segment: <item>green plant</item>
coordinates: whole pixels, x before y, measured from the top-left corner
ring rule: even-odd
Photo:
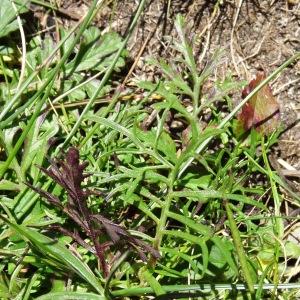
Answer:
[[[239,92],[246,82],[235,82],[229,74],[224,80],[211,81],[210,76],[222,61],[222,52],[215,53],[204,66],[198,66],[181,15],[176,20],[177,37],[174,42],[175,59],[170,63],[162,60],[150,62],[162,73],[157,82],[136,82],[147,94],[141,100],[120,101],[121,90],[117,89],[110,103],[104,103],[94,106],[99,97],[113,91],[112,78],[125,64],[126,53],[125,46],[130,34],[123,39],[113,32],[102,36],[99,30],[89,25],[99,6],[94,0],[86,18],[70,31],[59,28],[61,40],[55,48],[52,39],[32,38],[26,53],[24,81],[18,68],[12,69],[6,59],[17,55],[16,47],[3,46],[1,50],[1,69],[5,81],[0,84],[1,97],[4,107],[0,114],[0,135],[2,151],[0,164],[1,214],[1,233],[0,294],[2,299],[110,299],[175,293],[174,297],[236,298],[241,297],[276,297],[282,289],[296,289],[298,284],[281,284],[287,276],[281,259],[297,257],[299,246],[284,240],[280,207],[283,200],[278,187],[287,187],[268,163],[268,155],[278,136],[276,131],[263,138],[252,126],[244,136],[235,135],[233,118],[239,109],[265,85],[288,65],[300,57],[297,53],[272,74],[257,85],[238,106],[232,109],[231,93]],[[11,16],[0,25],[12,24],[9,30],[2,31],[5,37],[18,28]],[[128,33],[132,32],[146,1],[142,1]],[[64,155],[59,149],[68,150],[65,160],[56,158]],[[79,157],[86,163],[87,173],[79,162]],[[3,7],[10,7],[10,1],[5,1]],[[53,104],[62,106],[57,111]],[[77,104],[88,103],[84,108]],[[67,147],[71,142],[76,148]],[[54,157],[46,161],[46,155]],[[294,195],[294,203],[300,200]],[[120,247],[120,239],[126,240]],[[293,295],[288,291],[281,294]]]

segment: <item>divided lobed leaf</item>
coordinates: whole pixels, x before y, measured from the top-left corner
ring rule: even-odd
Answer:
[[[70,147],[64,159],[49,160],[51,165],[49,169],[39,167],[44,173],[50,177],[57,183],[66,190],[68,197],[68,201],[66,205],[61,202],[57,197],[46,191],[35,187],[28,183],[27,185],[49,201],[49,203],[57,207],[70,217],[92,241],[100,265],[105,276],[107,276],[109,269],[105,257],[106,251],[113,245],[122,246],[128,246],[135,250],[144,262],[146,259],[146,253],[150,253],[154,257],[159,258],[160,254],[149,245],[133,236],[124,228],[101,215],[93,213],[87,204],[87,200],[90,195],[97,193],[89,189],[83,189],[82,184],[83,180],[89,176],[83,173],[88,163],[80,163],[79,158],[79,151],[74,147]],[[77,231],[71,232],[60,225],[55,225],[55,228],[65,234],[70,236],[85,248],[91,251],[93,248],[85,242],[82,234]],[[100,235],[105,235],[105,241],[100,243],[99,239]]]

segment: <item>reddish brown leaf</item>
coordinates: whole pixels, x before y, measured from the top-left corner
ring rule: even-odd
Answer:
[[[99,195],[100,194],[82,186],[83,181],[90,175],[82,173],[87,166],[87,162],[80,163],[79,151],[75,147],[71,147],[66,154],[64,159],[58,159],[50,160],[50,167],[47,169],[40,167],[41,171],[53,179],[57,183],[66,190],[68,197],[68,203],[64,204],[57,197],[46,191],[26,183],[32,189],[48,200],[49,203],[57,207],[69,216],[81,229],[82,233],[76,230],[72,232],[62,226],[58,225],[52,227],[71,237],[81,245],[89,249],[93,249],[99,260],[99,262],[105,276],[108,276],[109,266],[106,260],[106,253],[112,245],[130,247],[135,250],[142,259],[146,261],[146,253],[150,253],[154,258],[160,258],[159,252],[149,245],[134,237],[124,228],[101,215],[93,215],[92,211],[87,203],[87,198],[93,194]],[[80,237],[84,233],[91,238],[94,248],[85,242],[84,237]],[[100,244],[100,234],[104,241]]]
[[[258,91],[255,95],[251,97],[247,103],[242,107],[242,110],[238,116],[239,125],[246,131],[252,128],[256,128],[260,133],[265,134],[269,134],[279,127],[280,123],[279,106],[277,101],[273,95],[271,89],[269,85],[266,85]],[[242,97],[244,98],[257,86],[266,78],[265,73],[260,71],[256,76],[242,92]]]

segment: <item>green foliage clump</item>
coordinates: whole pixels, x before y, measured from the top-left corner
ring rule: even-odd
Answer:
[[[199,66],[187,35],[183,18],[178,16],[175,24],[178,35],[173,44],[177,55],[172,61],[150,61],[162,74],[156,82],[138,81],[135,93],[142,92],[142,96],[123,101],[123,90],[114,88],[115,75],[125,67],[127,53],[124,49],[129,35],[123,40],[118,34],[110,32],[103,35],[98,29],[89,25],[97,8],[97,1],[93,1],[90,10],[79,28],[69,31],[59,28],[61,41],[57,44],[49,37],[36,36],[29,41],[25,61],[21,60],[21,67],[16,45],[4,44],[0,50],[0,70],[3,75],[0,90],[3,108],[0,113],[0,151],[1,229],[0,297],[4,299],[108,299],[171,293],[212,299],[218,296],[229,299],[251,295],[257,299],[278,293],[275,289],[291,272],[283,260],[297,258],[300,246],[284,238],[284,223],[280,208],[284,198],[277,186],[286,187],[285,183],[270,167],[268,157],[271,147],[277,141],[278,131],[266,138],[262,137],[253,129],[242,137],[235,135],[233,118],[238,108],[233,108],[232,94],[240,90],[246,83],[238,83],[229,75],[223,80],[211,81],[211,75],[222,62],[222,53],[218,52],[209,58],[204,66]],[[5,0],[0,11],[0,36],[7,40],[21,25],[15,19],[10,1]],[[87,164],[82,167],[78,155],[75,165],[65,163],[60,158],[66,150],[75,151]],[[19,14],[29,10],[17,1],[15,5]],[[128,33],[133,30],[141,5]],[[73,171],[80,170],[80,183]],[[86,190],[81,190],[81,183],[85,184]],[[70,142],[77,148],[68,148]],[[17,57],[13,65],[8,62]],[[87,167],[88,176],[82,170]],[[299,200],[294,193],[295,202]]]

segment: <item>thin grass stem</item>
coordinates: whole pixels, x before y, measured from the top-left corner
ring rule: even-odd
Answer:
[[[238,228],[234,219],[234,217],[230,207],[230,203],[226,201],[225,203],[225,207],[233,240],[239,260],[241,268],[243,272],[244,277],[250,292],[253,296],[254,292],[254,286],[252,278],[248,267],[246,254],[245,253]]]

